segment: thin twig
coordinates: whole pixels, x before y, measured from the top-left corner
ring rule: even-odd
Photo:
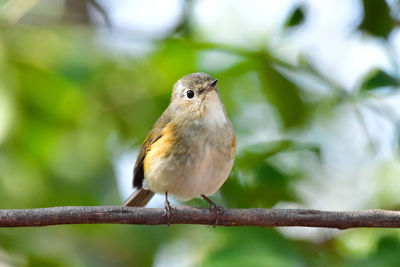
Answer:
[[[378,210],[344,211],[324,211],[300,209],[225,209],[223,214],[219,214],[218,226],[249,226],[272,227],[295,226],[332,228],[343,229],[361,227],[400,228],[400,211]],[[156,208],[145,208],[114,206],[76,206],[74,207],[59,207],[32,209],[10,209],[0,210],[0,227],[28,227],[70,224],[104,224],[108,223],[121,224],[164,225],[168,220],[164,215],[164,209]],[[170,215],[170,224],[196,224],[211,225],[215,223],[215,214],[207,209],[203,209],[187,207],[177,207]]]

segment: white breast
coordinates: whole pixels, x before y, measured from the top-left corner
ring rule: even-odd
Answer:
[[[227,121],[227,120],[224,108],[218,97],[217,93],[215,91],[209,93],[209,97],[206,111],[204,118],[204,123],[208,125],[210,126],[208,127],[214,127],[223,126]]]
[[[197,174],[192,186],[196,186],[196,192],[192,192],[198,196],[201,194],[207,195],[211,195],[215,193],[222,185],[228,177],[233,164],[233,158],[230,160],[228,160],[231,155],[224,154],[217,150],[217,148],[207,145],[204,150],[204,154],[202,162],[197,166]]]

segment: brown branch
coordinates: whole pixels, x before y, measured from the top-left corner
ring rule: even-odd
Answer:
[[[400,211],[376,210],[348,211],[327,211],[292,209],[226,209],[219,217],[218,225],[225,226],[259,226],[263,227],[288,226],[318,227],[344,229],[359,227],[367,227],[400,228]],[[0,227],[24,227],[58,225],[67,224],[102,224],[106,223],[125,224],[162,225],[168,223],[164,214],[164,209],[156,208],[144,208],[113,206],[75,206],[73,207],[59,207],[32,209],[10,209],[0,210]],[[187,207],[178,207],[171,213],[170,220],[171,224],[196,224],[213,225],[215,221],[215,213],[211,212],[207,209],[203,209]]]

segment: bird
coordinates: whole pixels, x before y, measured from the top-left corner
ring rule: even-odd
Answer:
[[[170,222],[170,213],[173,208],[168,199],[168,193],[181,201],[187,201],[200,196],[210,204],[210,210],[216,211],[216,220],[214,226],[218,223],[218,217],[223,208],[217,205],[208,197],[216,192],[228,178],[234,162],[236,147],[236,138],[233,126],[227,115],[226,110],[219,96],[217,85],[218,80],[206,73],[198,72],[183,77],[176,82],[173,87],[170,103],[166,109],[155,123],[145,139],[138,154],[133,172],[133,186],[135,190],[125,202],[124,206],[144,207],[156,193],[165,194],[164,204],[165,214],[168,218],[168,226]]]

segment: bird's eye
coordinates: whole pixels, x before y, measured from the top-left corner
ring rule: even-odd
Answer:
[[[187,92],[186,90],[186,96],[188,99],[192,99],[195,95],[195,94],[192,90],[188,90]]]

